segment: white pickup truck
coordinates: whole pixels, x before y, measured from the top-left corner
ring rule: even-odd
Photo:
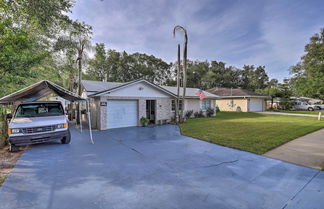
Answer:
[[[312,105],[306,102],[298,101],[296,102],[295,103],[293,107],[294,110],[305,110],[312,111],[324,109],[324,105],[316,104]]]
[[[70,143],[70,133],[66,116],[63,108],[60,102],[47,102],[33,102],[23,103],[18,106],[13,116],[8,114],[7,118],[11,118],[8,129],[9,140],[10,147],[10,151],[15,151],[19,150],[19,146],[27,145],[45,142],[52,140],[60,139],[63,144],[67,144]]]

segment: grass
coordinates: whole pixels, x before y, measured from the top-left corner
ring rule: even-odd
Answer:
[[[301,114],[305,114],[318,115],[319,113],[319,111],[301,111],[287,110],[280,110],[280,112],[289,113]],[[321,113],[324,115],[324,112]]]
[[[291,140],[315,131],[324,128],[324,121],[318,121],[317,118],[303,117],[280,115],[274,115],[255,113],[220,112],[216,117],[208,118],[196,118],[187,120],[187,122],[180,125],[182,134],[188,136],[203,140],[217,144],[238,149],[258,154],[263,154],[268,151]]]
[[[9,147],[2,147],[4,148],[0,148],[0,187],[5,180],[7,176],[8,176],[10,172],[14,167],[16,163],[20,157],[26,149],[26,147],[21,147],[20,149],[21,151],[13,153],[7,151]]]
[[[0,177],[0,187],[2,184],[5,180],[7,176],[5,175],[1,176]]]

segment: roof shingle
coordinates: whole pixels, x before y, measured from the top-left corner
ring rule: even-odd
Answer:
[[[221,97],[266,97],[265,95],[254,92],[246,89],[236,88],[222,88],[216,87],[211,89],[205,90],[208,92],[217,95]]]

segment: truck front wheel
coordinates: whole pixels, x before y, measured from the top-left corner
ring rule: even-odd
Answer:
[[[66,136],[61,139],[62,144],[69,144],[71,140],[71,136],[70,131],[69,129],[68,132]]]
[[[308,111],[314,111],[314,108],[310,107],[309,106]]]
[[[9,151],[12,152],[18,152],[19,151],[19,147],[12,144],[10,144]]]

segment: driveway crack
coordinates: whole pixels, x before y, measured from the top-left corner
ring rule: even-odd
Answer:
[[[223,164],[227,164],[234,163],[240,160],[237,159],[236,160],[230,161],[226,161],[216,164],[209,165],[205,166],[201,166],[204,168],[215,167],[219,166]]]
[[[120,144],[135,152],[143,156],[144,156],[143,153],[142,153],[136,149],[122,142],[124,141],[120,139],[118,140],[117,140]]]
[[[292,198],[288,200],[282,208],[283,209],[285,209],[291,201],[293,201],[296,196],[305,189],[308,184],[311,183],[312,180],[316,177],[317,177],[317,175],[322,171],[317,171],[307,183],[306,181],[306,184],[297,192],[296,193]]]

